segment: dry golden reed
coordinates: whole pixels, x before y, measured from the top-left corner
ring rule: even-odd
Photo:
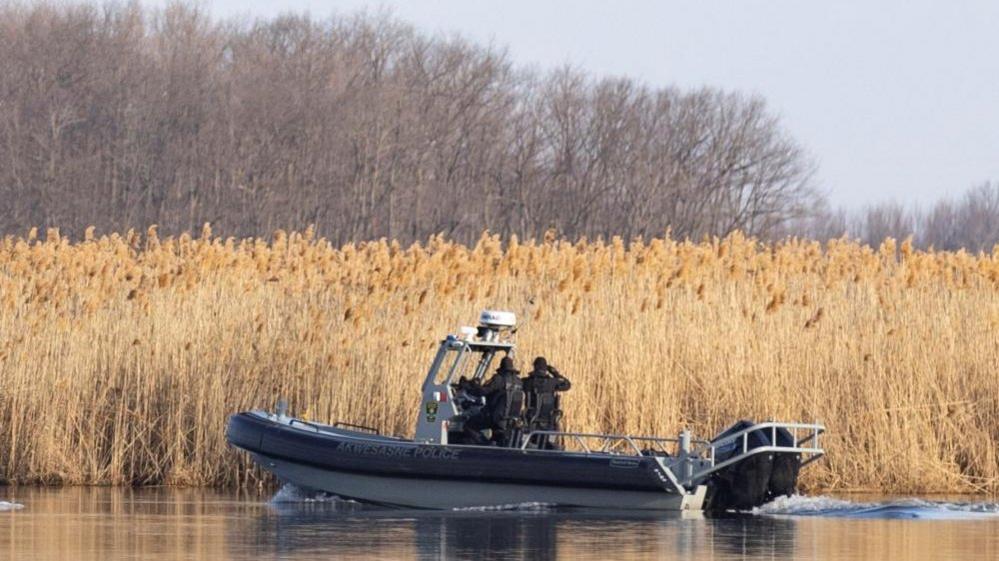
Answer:
[[[485,234],[473,248],[435,238],[406,248],[387,240],[335,247],[306,233],[277,233],[272,241],[218,239],[206,228],[200,238],[159,239],[153,227],[144,235],[87,236],[73,244],[53,232],[0,239],[0,478],[8,481],[123,484],[235,485],[259,482],[245,457],[226,447],[223,431],[227,415],[243,409],[271,407],[279,395],[289,399],[294,411],[320,421],[347,420],[410,435],[421,381],[440,336],[474,320],[481,308],[510,309],[521,317],[519,364],[542,352],[574,382],[564,404],[570,429],[673,435],[684,425],[709,435],[737,418],[819,420],[827,424],[827,458],[806,471],[808,489],[901,492],[999,492],[999,253],[923,252],[887,239],[877,250],[846,241],[763,244],[737,234],[697,244],[666,239],[575,243],[553,239],[505,243]]]

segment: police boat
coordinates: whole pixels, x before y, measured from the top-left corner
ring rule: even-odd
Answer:
[[[484,311],[476,328],[466,327],[442,341],[424,380],[413,439],[382,434],[372,429],[347,423],[320,424],[287,415],[287,405],[280,401],[275,412],[249,411],[230,416],[226,434],[230,445],[246,451],[260,467],[301,488],[376,504],[436,509],[539,503],[569,507],[690,511],[751,508],[795,491],[799,470],[824,455],[819,439],[825,428],[821,424],[738,421],[711,439],[695,439],[687,429],[674,437],[572,432],[559,430],[558,396],[533,396],[506,371],[485,383],[495,359],[513,358],[516,321],[513,312]]]

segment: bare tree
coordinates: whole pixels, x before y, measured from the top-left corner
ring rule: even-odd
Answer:
[[[296,15],[249,22],[213,20],[196,7],[176,3],[156,12],[133,5],[2,4],[0,15],[0,232],[23,231],[32,226],[55,226],[72,235],[92,224],[105,231],[160,225],[162,232],[180,232],[212,221],[216,232],[243,237],[314,224],[335,242],[384,236],[412,240],[440,232],[470,242],[484,230],[539,237],[552,228],[567,236],[654,236],[670,228],[678,235],[696,237],[740,229],[754,235],[774,236],[823,200],[810,186],[810,160],[784,132],[762,100],[714,90],[653,89],[626,78],[596,79],[569,67],[542,74],[516,69],[502,50],[480,47],[456,37],[428,37],[383,13],[319,21]]]
[[[897,202],[881,202],[848,214],[844,209],[830,210],[827,203],[817,207],[805,218],[791,222],[788,227],[778,233],[778,237],[799,236],[822,240],[846,236],[857,239],[876,247],[887,237],[903,239],[911,236],[917,247],[950,250],[964,249],[974,252],[991,252],[999,243],[999,184],[987,182],[970,189],[957,199],[942,199],[926,210],[913,206],[908,208]]]

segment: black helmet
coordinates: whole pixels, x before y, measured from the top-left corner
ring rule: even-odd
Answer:
[[[516,369],[514,367],[514,363],[512,358],[508,356],[505,356],[501,359],[499,367],[499,371],[509,371],[516,372]]]
[[[533,368],[538,371],[548,371],[548,365],[546,360],[543,356],[539,356],[534,359],[533,364]]]

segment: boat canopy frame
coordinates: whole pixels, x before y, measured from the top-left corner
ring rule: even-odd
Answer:
[[[482,354],[475,368],[472,379],[482,382],[496,354],[501,352],[512,356],[515,346],[513,342],[505,341],[475,341],[459,338],[449,334],[440,344],[438,351],[425,378],[422,388],[423,392],[430,386],[450,386],[458,382],[455,378],[464,371],[465,362],[472,353]],[[446,364],[448,356],[457,352],[450,364]],[[443,378],[438,378],[442,369],[446,369],[447,375]]]
[[[482,383],[496,355],[501,353],[513,357],[515,346],[513,340],[500,340],[498,331],[486,330],[487,338],[473,339],[449,335],[442,340],[421,387],[422,399],[416,422],[415,439],[420,442],[432,444],[448,444],[448,433],[452,422],[461,412],[455,404],[457,379],[467,371],[467,363],[472,353],[481,355],[471,372],[471,380]]]

